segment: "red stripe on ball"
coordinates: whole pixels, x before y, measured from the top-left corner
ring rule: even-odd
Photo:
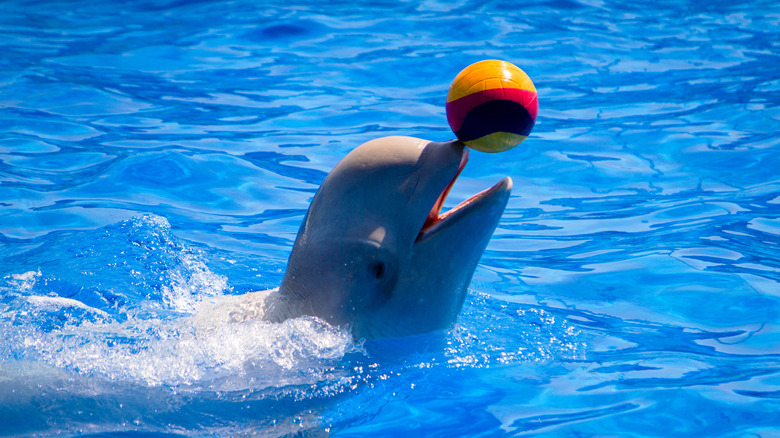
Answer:
[[[494,88],[473,93],[447,103],[446,106],[446,111],[448,122],[454,132],[458,132],[468,112],[476,107],[484,103],[494,100],[508,100],[518,102],[526,108],[533,121],[535,121],[538,113],[538,97],[536,92],[528,90],[515,88]]]

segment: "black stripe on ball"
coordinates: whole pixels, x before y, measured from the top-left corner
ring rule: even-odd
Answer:
[[[460,128],[455,134],[462,141],[471,141],[496,132],[506,132],[524,136],[529,136],[535,122],[531,117],[527,109],[521,104],[515,101],[507,100],[491,100],[475,107],[467,113]]]

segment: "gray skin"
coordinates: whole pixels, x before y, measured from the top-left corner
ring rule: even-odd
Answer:
[[[290,256],[286,272],[279,290],[266,301],[264,312],[266,319],[276,322],[304,315],[316,316],[334,325],[349,325],[356,339],[410,336],[452,327],[462,307],[471,278],[509,199],[512,183],[508,177],[458,206],[443,216],[438,215],[447,192],[467,160],[468,152],[463,143],[456,141],[437,143],[410,137],[386,137],[367,142],[350,152],[328,175],[317,192],[303,221]]]

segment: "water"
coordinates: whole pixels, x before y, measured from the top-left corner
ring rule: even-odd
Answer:
[[[780,8],[772,1],[732,2],[492,1],[360,3],[311,0],[305,3],[232,1],[51,2],[11,0],[0,3],[0,405],[0,436],[146,436],[157,434],[196,436],[280,436],[299,433],[341,436],[778,436],[780,432],[780,147]],[[440,141],[452,138],[443,110],[448,84],[462,67],[488,57],[518,63],[535,80],[540,100],[539,120],[529,140],[502,155],[474,154],[450,195],[451,205],[509,175],[516,181],[510,204],[477,270],[459,324],[446,333],[398,341],[357,344],[344,331],[307,317],[280,324],[229,322],[218,309],[234,296],[278,286],[302,215],[321,180],[343,155],[360,143],[384,135],[410,135]]]

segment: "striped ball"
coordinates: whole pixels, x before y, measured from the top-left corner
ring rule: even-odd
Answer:
[[[508,62],[496,60],[484,60],[468,66],[457,75],[451,85],[447,96],[446,111],[449,124],[457,138],[473,149],[485,152],[502,152],[514,147],[527,138],[535,123],[538,110],[538,101],[536,89],[528,75],[519,68]]]

